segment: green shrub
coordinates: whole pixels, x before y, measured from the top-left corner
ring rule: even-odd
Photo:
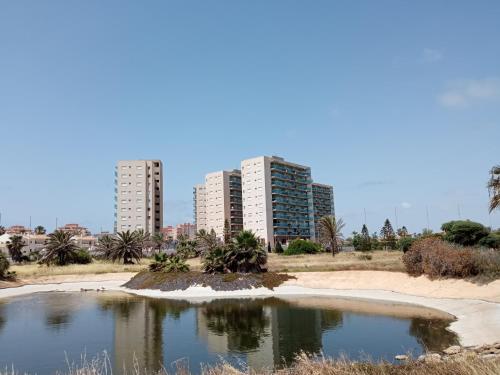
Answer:
[[[489,232],[488,228],[484,227],[482,224],[468,220],[461,220],[457,221],[451,221],[443,224],[441,228],[445,233],[444,240],[465,246],[472,246],[477,245],[482,238],[488,236]]]
[[[159,272],[164,270],[165,266],[166,263],[169,257],[166,253],[162,252],[160,253],[155,253],[154,256],[154,260],[149,266],[149,270],[152,272]]]
[[[283,247],[280,241],[278,241],[275,248],[275,252],[279,254],[280,254],[284,252]]]
[[[217,247],[211,250],[207,253],[203,259],[202,264],[203,271],[206,273],[224,273],[226,270],[225,255],[226,251],[225,250],[226,247],[221,246],[217,246]]]
[[[463,278],[477,275],[480,271],[477,262],[475,251],[470,248],[461,248],[435,238],[424,238],[414,242],[409,250],[403,256],[403,262],[407,272],[411,275],[418,276],[424,274],[432,278],[447,277]]]
[[[408,251],[415,240],[413,237],[403,237],[399,239],[398,244],[398,248],[405,253]]]
[[[296,239],[291,242],[288,246],[283,255],[290,255],[309,254],[319,253],[322,249],[321,245],[308,240]]]
[[[492,249],[500,249],[500,233],[489,233],[488,236],[482,238],[478,243],[480,246]]]
[[[88,250],[82,248],[77,250],[72,254],[71,255],[69,263],[76,264],[88,264],[92,262],[92,258]]]
[[[4,278],[7,276],[7,272],[10,266],[10,264],[6,256],[0,250],[0,278]]]
[[[185,259],[177,255],[175,255],[168,258],[165,264],[164,270],[163,271],[168,273],[175,272],[187,272],[190,270],[189,266],[186,262]]]

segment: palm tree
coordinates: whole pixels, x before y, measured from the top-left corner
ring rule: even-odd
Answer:
[[[71,257],[75,256],[78,249],[78,247],[73,240],[73,234],[59,230],[57,230],[48,235],[48,239],[46,242],[46,246],[45,253],[42,257],[40,263],[49,265],[52,263],[62,266],[67,264]]]
[[[488,183],[488,187],[490,195],[490,209],[489,207],[490,214],[494,210],[500,208],[500,165],[497,165],[492,168],[490,172],[491,176],[490,180]]]
[[[34,232],[35,234],[40,235],[46,234],[46,230],[43,226],[39,225],[40,226],[35,227]]]
[[[234,246],[229,246],[225,256],[227,268],[233,272],[262,272],[262,266],[266,264],[267,260],[267,254],[259,240],[252,231],[244,230],[238,234],[234,240]]]
[[[1,226],[0,227],[0,235],[2,235],[6,233],[5,227]]]
[[[113,262],[117,260],[123,259],[125,264],[133,264],[133,260],[140,261],[142,256],[143,236],[139,233],[135,231],[133,232],[129,231],[117,233],[117,236],[113,240],[114,244],[110,252],[109,257]]]
[[[18,263],[22,261],[23,257],[22,248],[26,246],[26,245],[23,240],[22,236],[17,235],[13,235],[10,239],[6,244],[11,258],[14,262]]]
[[[158,232],[151,237],[152,242],[154,243],[155,247],[158,251],[159,252],[161,251],[162,247],[165,243],[164,233]]]
[[[150,246],[150,244],[151,236],[149,232],[144,230],[145,229],[138,229],[134,231],[136,234],[140,242],[142,250]]]
[[[96,250],[99,255],[100,256],[106,259],[110,258],[110,255],[114,246],[114,241],[112,236],[106,234],[99,238],[98,242],[96,246]]]
[[[202,256],[204,256],[210,251],[217,247],[218,243],[215,231],[208,232],[202,228],[196,235],[196,252]]]
[[[345,224],[341,218],[338,219],[334,216],[324,216],[319,221],[320,237],[322,242],[328,247],[330,247],[333,256],[338,252],[339,244],[342,239],[343,239],[342,230],[344,228]]]

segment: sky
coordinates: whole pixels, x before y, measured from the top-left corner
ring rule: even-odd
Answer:
[[[113,229],[115,163],[121,159],[161,159],[164,164],[164,225],[192,221],[192,186],[203,181],[206,172],[238,168],[242,159],[263,155],[279,155],[290,161],[311,166],[314,181],[334,185],[336,212],[347,223],[345,234],[360,229],[365,220],[371,233],[380,230],[386,217],[397,227],[404,225],[413,233],[429,227],[437,231],[443,222],[460,218],[478,221],[489,226],[500,227],[500,211],[488,215],[488,170],[500,160],[500,1],[385,1],[298,1],[290,0],[224,1],[126,1],[18,0],[0,2],[0,209],[2,225],[42,225],[52,230],[56,223],[80,223],[95,232]]]

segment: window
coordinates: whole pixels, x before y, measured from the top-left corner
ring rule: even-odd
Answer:
[[[122,199],[121,202],[122,204],[126,204],[127,202],[127,200],[126,199]]]
[[[136,220],[142,220],[142,216],[136,216]]]
[[[129,185],[125,182],[124,182],[122,183],[121,184],[122,187],[128,186]]]
[[[136,210],[138,212],[142,212],[142,208],[141,207],[137,207]]]
[[[137,171],[138,170],[142,170],[144,168],[141,166],[136,166]]]
[[[127,219],[127,216],[121,216],[121,220],[124,221],[128,220]]]
[[[137,178],[141,178],[144,176],[141,174],[137,174],[136,176]]]
[[[142,182],[137,182],[136,185],[138,187],[142,187]]]
[[[136,191],[137,195],[141,195],[144,193],[141,191],[137,191],[137,193]]]

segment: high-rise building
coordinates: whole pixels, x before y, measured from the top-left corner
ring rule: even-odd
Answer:
[[[233,236],[238,234],[243,228],[242,200],[241,185],[241,174],[239,170],[233,170],[231,171],[221,171],[210,173],[205,176],[205,185],[197,185],[194,189],[195,218],[197,230],[202,229],[209,231],[214,230],[218,238],[224,238],[224,229],[226,221],[229,225],[231,233]]]
[[[196,229],[196,231],[205,230],[207,229],[206,202],[206,190],[204,184],[197,184],[193,189],[194,218]]]
[[[152,234],[160,231],[163,225],[163,173],[162,162],[159,160],[131,160],[129,161],[119,161],[116,167],[115,176],[115,232],[121,231],[142,229]]]
[[[314,226],[313,205],[311,171],[309,167],[289,162],[279,157],[262,156],[241,161],[243,216],[243,224],[246,230],[251,230],[273,248],[278,241],[285,242],[297,238],[314,239],[315,233]]]
[[[334,216],[335,213],[334,208],[334,199],[333,186],[329,185],[322,184],[316,183],[312,183],[313,203],[314,218],[315,230],[315,236],[317,240],[319,237],[319,233],[320,229],[319,225],[319,221],[322,217],[329,216]]]

